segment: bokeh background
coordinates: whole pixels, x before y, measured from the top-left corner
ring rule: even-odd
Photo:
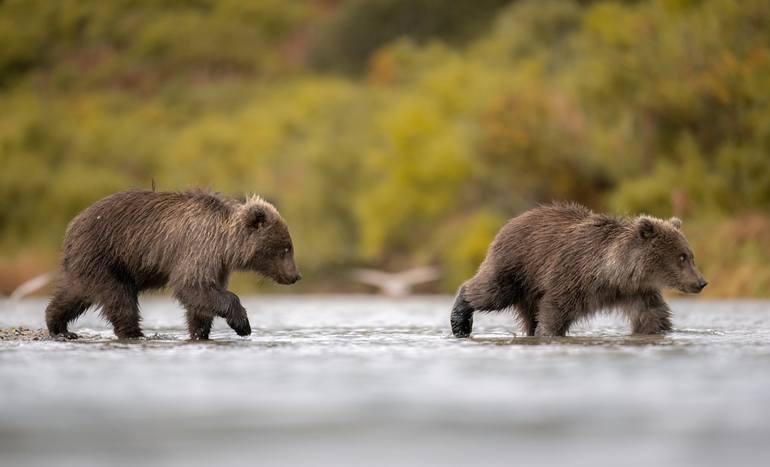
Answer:
[[[442,277],[423,291],[452,292],[479,264],[492,237],[505,220],[541,202],[571,199],[613,214],[679,215],[710,285],[704,294],[714,297],[770,296],[770,0],[551,1],[471,0],[0,0],[0,293],[8,293],[26,279],[55,268],[64,227],[77,212],[107,194],[136,186],[169,191],[201,186],[230,195],[256,192],[274,201],[291,226],[305,280],[294,289],[277,289],[246,274],[235,278],[233,289],[244,291],[346,292],[366,290],[350,279],[350,268],[366,266],[391,271],[430,264],[441,268]]]

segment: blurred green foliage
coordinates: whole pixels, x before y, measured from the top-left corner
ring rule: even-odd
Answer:
[[[342,70],[348,72],[359,73],[365,69],[372,54],[390,42],[402,38],[408,38],[417,42],[424,42],[431,39],[439,39],[451,44],[459,44],[481,33],[500,9],[511,0],[482,0],[449,2],[445,0],[352,0],[342,3],[334,17],[320,28],[310,54],[309,61],[315,68],[322,69]]]
[[[19,254],[46,258],[50,266],[68,219],[107,193],[134,187],[170,190],[201,186],[231,194],[257,192],[275,201],[292,228],[307,290],[349,290],[348,268],[361,264],[392,269],[431,263],[445,271],[439,290],[450,291],[475,271],[491,238],[506,219],[540,202],[575,199],[597,210],[682,216],[706,275],[722,275],[708,289],[716,295],[770,295],[770,1],[766,0],[553,1],[253,0],[154,1],[150,0],[1,0],[0,7],[0,247],[5,263],[19,268]]]

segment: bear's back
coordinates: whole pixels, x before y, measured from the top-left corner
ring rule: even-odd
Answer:
[[[527,211],[512,219],[502,228],[493,242],[492,249],[497,250],[501,254],[522,248],[531,253],[533,248],[538,249],[552,249],[556,243],[561,243],[560,238],[567,236],[571,230],[594,215],[588,208],[575,204],[552,204],[550,205],[542,205]]]
[[[191,251],[203,248],[216,248],[223,224],[227,222],[230,210],[226,202],[216,195],[203,192],[157,192],[141,190],[133,190],[113,194],[95,203],[75,217],[68,227],[65,237],[63,264],[66,270],[77,269],[82,271],[114,268],[116,264],[135,272],[145,269],[160,270],[168,273],[180,259]]]
[[[595,213],[579,204],[561,204],[557,203],[534,208],[510,220],[500,231],[490,247],[484,267],[494,274],[514,271],[519,280],[531,287],[539,288],[552,279],[557,271],[565,273],[570,270],[582,272],[596,268],[604,256],[604,252],[625,228],[623,220]]]

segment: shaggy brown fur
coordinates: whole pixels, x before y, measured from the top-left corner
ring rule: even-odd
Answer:
[[[461,286],[451,314],[451,326],[455,337],[468,337],[472,329],[473,311],[490,311],[513,307],[528,336],[564,336],[574,321],[590,316],[600,309],[620,309],[629,317],[634,333],[647,334],[660,333],[671,329],[670,312],[660,293],[660,288],[669,287],[691,293],[699,293],[707,284],[695,266],[693,254],[681,230],[681,221],[675,218],[665,221],[648,216],[626,219],[597,214],[584,207],[574,204],[554,204],[533,209],[509,221],[498,233],[476,275]]]
[[[292,240],[284,220],[272,205],[257,196],[240,201],[201,191],[170,193],[146,191],[127,191],[104,198],[82,212],[72,220],[65,235],[61,282],[46,310],[46,321],[51,335],[72,338],[78,337],[67,330],[68,325],[92,305],[100,305],[102,314],[111,322],[118,338],[136,338],[142,336],[137,296],[138,292],[170,285],[178,301],[186,308],[188,329],[192,339],[207,339],[215,316],[224,317],[229,326],[242,336],[251,332],[247,315],[237,296],[226,289],[230,271],[248,270],[263,274],[282,284],[292,284],[301,278],[294,262]]]

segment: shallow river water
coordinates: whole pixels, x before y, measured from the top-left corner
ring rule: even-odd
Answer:
[[[770,456],[770,302],[673,301],[675,331],[664,337],[629,337],[626,323],[615,316],[600,317],[573,330],[570,337],[546,340],[522,337],[510,315],[479,316],[471,340],[452,339],[448,327],[450,297],[427,297],[398,300],[360,297],[289,297],[244,299],[254,333],[240,339],[218,319],[210,343],[187,342],[182,311],[171,299],[155,298],[142,301],[146,341],[116,341],[106,323],[91,310],[72,328],[85,337],[77,342],[0,340],[0,465],[354,465],[678,465],[766,465]],[[0,327],[42,328],[44,300],[0,303]]]

